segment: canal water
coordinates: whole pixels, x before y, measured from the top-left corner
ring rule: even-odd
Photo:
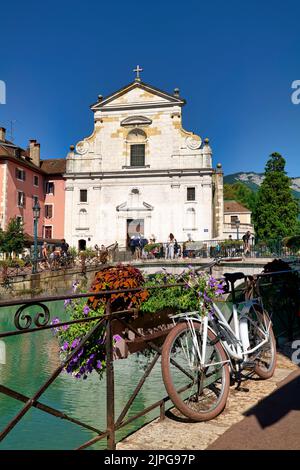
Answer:
[[[59,364],[59,346],[57,340],[50,329],[6,338],[2,342],[1,347],[2,351],[0,363],[0,383],[27,396],[32,396],[49,377]],[[32,407],[0,444],[0,450],[73,449],[97,435],[70,422],[55,417]],[[105,379],[100,380],[96,373],[91,374],[87,380],[75,379],[63,371],[41,397],[40,402],[57,409],[67,414],[99,429],[105,429],[106,417],[106,386]],[[144,359],[137,359],[137,355],[132,355],[127,359],[115,361],[116,417],[127,402],[136,385],[143,374]],[[153,371],[147,379],[126,417],[130,417],[166,395],[161,375],[159,360]],[[22,409],[23,403],[0,393],[0,431]],[[17,307],[0,308],[0,332],[15,330],[13,320]],[[158,415],[159,408],[144,417],[140,418],[118,432],[117,436],[118,440],[137,429]],[[62,301],[48,304],[51,314],[51,318],[58,317],[63,319],[65,314]],[[90,449],[97,449],[106,448],[106,438],[90,447]],[[4,358],[3,349],[5,344],[6,364],[1,364]],[[31,307],[31,313],[37,312],[36,307]]]

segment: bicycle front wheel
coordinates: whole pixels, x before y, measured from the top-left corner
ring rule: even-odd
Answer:
[[[261,379],[268,379],[273,376],[276,366],[276,343],[270,318],[266,311],[258,305],[254,305],[249,312],[249,318],[250,322],[249,327],[249,334],[250,348],[253,348],[264,340],[265,336],[267,336],[267,340],[265,344],[254,353],[252,358],[255,364],[254,371]]]
[[[175,406],[181,413],[195,421],[205,421],[215,418],[225,407],[229,391],[230,376],[227,356],[222,346],[213,332],[209,329],[206,344],[205,363],[202,367],[200,358],[203,344],[202,325],[197,322],[193,322],[193,332],[187,322],[182,322],[173,328],[165,340],[162,352],[162,374],[164,383],[169,396]]]

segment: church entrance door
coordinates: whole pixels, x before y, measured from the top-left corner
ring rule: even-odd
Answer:
[[[140,236],[144,237],[144,219],[127,219],[127,232],[126,236],[127,242],[127,248],[131,247],[130,246],[130,241],[132,237],[136,236]]]
[[[86,248],[86,240],[82,239],[81,238],[78,242],[78,250],[80,251],[84,251]]]

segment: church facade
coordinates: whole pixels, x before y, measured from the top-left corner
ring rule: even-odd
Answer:
[[[182,128],[182,111],[185,101],[176,89],[170,94],[145,83],[138,76],[133,82],[105,98],[99,95],[97,103],[91,106],[94,116],[94,130],[92,134],[71,147],[67,157],[65,180],[65,237],[71,245],[81,249],[98,244],[110,245],[116,241],[122,246],[128,246],[130,238],[138,232],[148,239],[154,235],[157,241],[166,242],[170,231],[179,242],[190,238],[197,241],[223,237],[223,175],[220,163],[215,170],[212,166],[212,152],[207,138],[203,140],[197,135]]]

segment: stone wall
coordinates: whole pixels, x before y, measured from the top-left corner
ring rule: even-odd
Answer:
[[[72,285],[75,281],[79,281],[83,285],[89,286],[94,278],[95,270],[89,270],[85,273],[80,272],[76,269],[71,269],[63,272],[47,271],[32,275],[23,275],[12,278],[9,281],[6,285],[0,285],[0,300],[9,300],[13,298],[25,298],[23,299],[33,298],[39,296],[52,296],[66,294],[72,290]]]

